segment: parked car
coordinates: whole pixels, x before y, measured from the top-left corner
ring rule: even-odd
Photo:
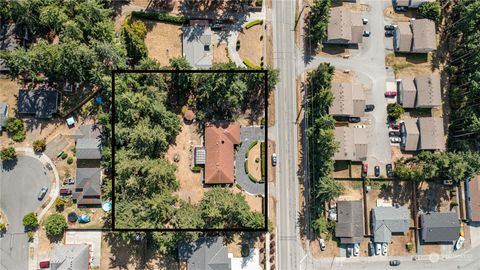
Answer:
[[[211,25],[211,29],[214,30],[222,30],[224,26],[224,23],[223,25],[222,20],[217,20]]]
[[[48,187],[42,187],[40,191],[39,191],[37,195],[37,199],[40,201],[44,198],[48,190]]]
[[[362,22],[364,25],[368,24],[368,19],[366,18],[362,18]]]
[[[379,166],[375,166],[374,169],[375,176],[378,177],[380,176],[380,167]]]
[[[462,248],[464,243],[465,239],[464,237],[460,236],[456,242],[455,246],[455,250],[458,250]]]
[[[90,216],[85,214],[78,216],[78,222],[81,223],[89,223],[91,220]]]
[[[324,239],[320,239],[319,242],[321,251],[324,251],[326,247],[325,242],[325,240]]]
[[[348,120],[348,122],[353,123],[357,123],[361,122],[361,118],[359,117],[349,117]]]
[[[390,137],[390,141],[393,143],[400,143],[401,142],[401,138],[399,137]]]
[[[394,30],[386,30],[385,32],[385,36],[388,37],[392,37],[394,34]]]
[[[359,254],[359,249],[360,247],[358,243],[355,243],[354,246],[353,250],[353,254],[354,256],[358,256]]]
[[[443,180],[443,185],[450,186],[454,185],[453,184],[453,180]]]
[[[70,188],[60,188],[60,190],[59,191],[61,196],[67,196],[72,194],[72,189]]]
[[[272,156],[272,166],[276,166],[277,162],[277,157],[276,153],[273,153]]]
[[[369,256],[373,256],[375,253],[375,246],[373,242],[369,242],[368,245],[368,254]]]
[[[384,28],[384,30],[394,30],[395,29],[395,25],[385,25]]]
[[[387,255],[388,251],[388,244],[386,243],[382,243],[382,255],[385,256]]]
[[[64,181],[64,185],[70,184],[70,185],[75,183],[75,182],[73,177],[69,177],[71,178],[66,178]]]
[[[366,128],[366,126],[364,125],[355,125],[354,128]]]
[[[39,263],[39,267],[42,268],[49,268],[50,266],[50,261],[42,261]]]
[[[400,265],[400,261],[398,260],[391,260],[390,262],[389,260],[389,265],[392,266],[399,266]]]
[[[407,8],[402,6],[395,6],[395,11],[400,12],[406,12],[407,10]]]
[[[337,215],[336,208],[331,208],[333,209],[329,209],[328,212],[328,219],[332,221],[336,221],[337,219]]]
[[[386,91],[385,93],[385,97],[395,97],[397,96],[397,92],[395,91]]]
[[[366,177],[368,173],[368,164],[364,163],[363,165],[362,163],[362,177]]]
[[[351,246],[348,246],[346,250],[346,256],[347,258],[352,256],[353,251]]]
[[[365,106],[365,110],[363,111],[368,112],[370,112],[374,110],[375,108],[376,107],[372,104],[368,104]]]
[[[376,243],[375,246],[375,253],[376,255],[380,255],[381,251],[381,245],[380,243]]]
[[[400,123],[392,122],[391,122],[389,126],[390,126],[391,129],[395,130],[399,130],[400,128]]]
[[[370,31],[365,31],[367,30],[363,31],[363,35],[364,37],[368,37],[372,34],[371,33]]]
[[[393,167],[392,169],[392,164],[387,164],[386,167],[387,176],[389,177],[393,177],[394,176]]]
[[[389,131],[389,136],[392,137],[399,137],[401,135],[399,131]]]

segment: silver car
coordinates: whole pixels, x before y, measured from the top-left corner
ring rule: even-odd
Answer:
[[[37,198],[39,201],[43,200],[43,199],[45,196],[48,190],[48,187],[42,187],[40,191],[39,192],[38,191]]]

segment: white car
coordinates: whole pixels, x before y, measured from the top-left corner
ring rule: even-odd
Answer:
[[[324,251],[326,247],[325,242],[325,240],[324,239],[320,239],[320,241],[319,242],[321,251]]]
[[[359,249],[360,247],[358,243],[355,243],[354,245],[353,254],[354,256],[358,256],[359,254]]]
[[[382,255],[385,256],[387,255],[388,251],[388,244],[386,243],[382,243]]]
[[[346,250],[346,256],[347,258],[351,256],[353,251],[352,252],[352,247],[350,246],[348,246]]]
[[[380,243],[376,243],[375,246],[375,253],[376,255],[380,255],[381,251],[381,245]]]
[[[273,153],[271,157],[272,159],[272,166],[276,166],[277,164],[277,157],[276,153]]]
[[[464,243],[465,238],[461,236],[460,236],[457,241],[455,245],[455,249],[458,250],[462,248]]]
[[[401,142],[401,138],[399,137],[391,137],[390,140],[392,143],[400,143]]]
[[[364,125],[355,125],[354,128],[366,128],[366,126]]]
[[[368,24],[368,19],[366,18],[362,18],[362,22],[364,25]]]

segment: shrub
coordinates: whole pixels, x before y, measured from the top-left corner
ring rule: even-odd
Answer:
[[[248,67],[252,69],[261,69],[261,67],[256,65],[257,64],[252,63],[248,58],[244,58],[243,61],[244,64]]]
[[[265,142],[261,142],[261,146],[260,144],[261,150],[261,175],[262,179],[265,179]]]
[[[248,158],[249,151],[259,142],[257,141],[253,141],[249,146],[245,154],[245,158]]]
[[[8,147],[3,149],[0,151],[0,159],[6,161],[10,160],[14,160],[16,157],[16,152],[14,148],[12,147]]]
[[[5,232],[6,230],[6,224],[2,223],[0,223],[0,232]]]
[[[32,231],[28,231],[27,234],[28,241],[32,241],[34,237],[34,233]]]
[[[64,152],[63,152],[61,156],[61,157],[64,161],[68,156],[68,154]]]
[[[440,19],[441,13],[441,8],[440,3],[436,2],[425,2],[420,5],[418,9],[418,13],[424,18],[429,19],[434,21],[438,21]]]
[[[236,45],[236,50],[238,51],[240,48],[240,40],[237,40]]]
[[[260,7],[258,6],[262,6],[263,2],[263,0],[256,0],[255,2],[255,6]]]
[[[459,204],[455,201],[451,201],[453,202],[450,202],[450,206],[453,207],[459,206],[457,205]]]
[[[69,165],[73,163],[74,160],[73,157],[68,157],[67,162]]]
[[[413,243],[409,242],[406,244],[406,248],[408,252],[411,252],[413,249]]]
[[[12,138],[15,142],[21,142],[25,140],[26,133],[24,125],[22,120],[18,118],[8,118],[6,122],[6,123],[5,127],[8,133]]]
[[[38,226],[38,220],[36,215],[32,211],[24,216],[22,222],[23,220],[23,226],[33,228],[37,226]]]
[[[245,27],[247,29],[248,29],[256,25],[262,24],[264,22],[261,20],[256,20],[252,21],[246,24]]]
[[[43,139],[35,140],[33,143],[33,147],[34,151],[39,152],[43,152],[46,148],[46,140],[45,138]]]
[[[44,224],[47,235],[55,237],[60,236],[63,234],[67,227],[67,223],[65,217],[61,214],[51,214],[47,219]]]
[[[194,172],[199,172],[203,169],[202,168],[201,166],[194,166],[194,168],[193,166],[191,170]]]
[[[450,196],[452,197],[457,195],[455,194],[457,194],[455,189],[451,189],[453,190],[450,190]]]
[[[186,22],[188,20],[183,16],[173,16],[165,13],[147,12],[138,11],[134,11],[131,13],[133,17],[144,19],[159,21],[171,23],[176,24],[182,24]]]
[[[66,203],[65,199],[64,199],[61,197],[57,197],[57,199],[55,201],[55,206],[57,211],[62,212],[64,209]]]

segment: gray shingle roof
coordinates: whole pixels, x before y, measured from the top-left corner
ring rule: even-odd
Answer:
[[[73,197],[74,199],[78,199],[87,196],[87,197],[94,196],[100,196],[101,192],[101,168],[77,168],[76,173],[76,177],[74,189],[84,189],[80,192],[74,192]]]
[[[18,113],[23,114],[29,114],[34,115],[38,118],[51,118],[53,114],[58,112],[58,91],[54,90],[30,90],[20,89],[19,92],[17,102],[17,107]]]
[[[77,141],[76,144],[76,155],[78,159],[101,159],[101,135],[100,128],[95,125],[82,125],[76,132]]]
[[[1,131],[3,126],[4,127],[6,123],[8,112],[8,105],[6,103],[2,102],[0,102],[0,129]]]
[[[421,232],[421,237],[424,242],[445,242],[454,241],[458,239],[460,231],[460,226],[457,214],[454,212],[446,212],[442,213],[438,212],[433,212],[426,214],[420,214]]]
[[[86,244],[70,244],[68,245],[55,245],[50,255],[50,270],[84,270],[89,269],[89,246]]]
[[[340,238],[342,243],[358,243],[362,240],[364,233],[364,228],[362,201],[337,201],[337,215],[338,219],[335,231],[335,236]]]
[[[231,262],[228,256],[228,248],[223,245],[223,237],[203,237],[192,243],[182,243],[178,249],[180,260],[186,260],[188,264],[188,270],[227,270],[231,269]]]
[[[410,213],[408,209],[404,207],[376,207],[372,209],[372,231],[374,235],[374,241],[382,243],[390,241],[392,233],[403,233],[409,229],[410,221]]]
[[[212,32],[210,28],[196,25],[190,25],[183,27],[183,43],[182,41],[183,49],[183,54],[192,67],[197,68],[203,69],[210,68],[212,65],[213,57],[211,45]]]

